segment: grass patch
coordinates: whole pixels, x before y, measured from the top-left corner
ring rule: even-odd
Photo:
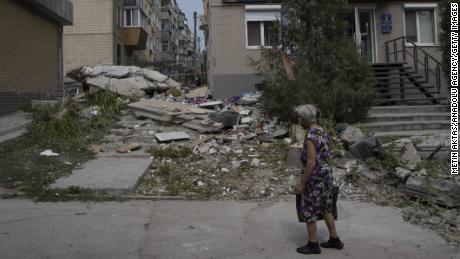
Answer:
[[[101,91],[88,97],[87,103],[91,105],[98,105],[101,109],[100,115],[88,117],[81,113],[82,108],[78,103],[68,102],[61,107],[57,105],[53,107],[43,106],[31,109],[33,117],[33,122],[28,128],[27,133],[20,137],[0,144],[0,186],[8,188],[18,188],[31,197],[37,198],[49,196],[47,186],[58,178],[70,174],[75,167],[93,158],[94,154],[87,148],[90,144],[100,142],[109,128],[118,120],[121,103],[117,95]],[[46,149],[50,149],[61,155],[56,157],[50,157],[40,156],[40,152]]]
[[[392,171],[397,167],[405,167],[404,163],[397,157],[392,153],[390,149],[386,148],[380,148],[375,152],[375,156],[367,159],[365,161],[366,165],[370,167],[369,168],[377,170],[382,170]]]

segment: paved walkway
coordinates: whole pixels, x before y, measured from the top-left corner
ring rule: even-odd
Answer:
[[[121,192],[128,192],[134,190],[139,178],[149,169],[152,160],[148,154],[144,153],[134,152],[135,153],[123,154],[112,153],[104,154],[99,154],[95,160],[88,161],[81,169],[74,170],[70,176],[58,179],[55,183],[50,186],[52,188],[66,188],[73,186],[98,190],[103,190]]]
[[[444,240],[435,233],[404,222],[399,211],[392,208],[348,201],[339,200],[339,219],[337,223],[339,234],[345,243],[345,249],[340,251],[323,249],[323,253],[318,256],[308,256],[296,254],[295,248],[303,244],[306,238],[305,226],[296,221],[294,201],[270,202],[259,203],[245,202],[143,201],[96,203],[35,203],[25,200],[0,200],[0,250],[3,258],[154,258],[332,258],[401,258],[437,258],[460,258],[459,249],[448,245]],[[321,240],[327,239],[327,232],[324,224],[320,222],[319,235]]]
[[[24,133],[26,128],[32,121],[29,114],[22,112],[18,112],[0,117],[0,143],[10,139],[16,138]]]

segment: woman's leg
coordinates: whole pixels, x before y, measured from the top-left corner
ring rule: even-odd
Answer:
[[[317,226],[316,222],[308,222],[310,223],[306,223],[307,227],[308,235],[308,241],[315,243],[318,242],[317,233]]]
[[[329,213],[326,213],[324,217],[325,219],[326,224],[329,232],[330,237],[335,238],[337,238],[337,233],[335,225],[335,221],[332,213],[328,212]]]

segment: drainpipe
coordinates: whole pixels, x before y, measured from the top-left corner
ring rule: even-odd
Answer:
[[[64,72],[63,69],[63,25],[61,25],[59,26],[58,45],[58,86],[61,91],[65,94],[63,90],[64,90],[63,79]]]

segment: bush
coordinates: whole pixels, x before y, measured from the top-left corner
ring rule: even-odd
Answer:
[[[439,5],[440,9],[439,14],[441,18],[441,24],[440,22],[441,30],[439,40],[440,41],[442,56],[442,60],[441,64],[446,78],[450,78],[451,66],[450,68],[451,46],[451,31],[450,24],[451,20],[450,9],[450,4],[454,1],[450,0],[442,0]]]
[[[265,50],[260,61],[253,63],[264,80],[264,89],[262,99],[263,106],[269,115],[278,117],[287,122],[295,122],[296,117],[292,108],[298,105],[308,103],[317,105],[324,118],[334,119],[339,122],[353,123],[366,115],[375,93],[373,76],[368,61],[360,55],[351,38],[346,33],[348,26],[341,16],[345,11],[346,0],[332,0],[325,3],[314,0],[287,0],[283,6],[282,25],[283,39],[291,41],[290,45],[295,47],[289,49],[289,53],[295,64],[294,69],[295,80],[289,81],[284,70],[280,54],[276,48]]]

